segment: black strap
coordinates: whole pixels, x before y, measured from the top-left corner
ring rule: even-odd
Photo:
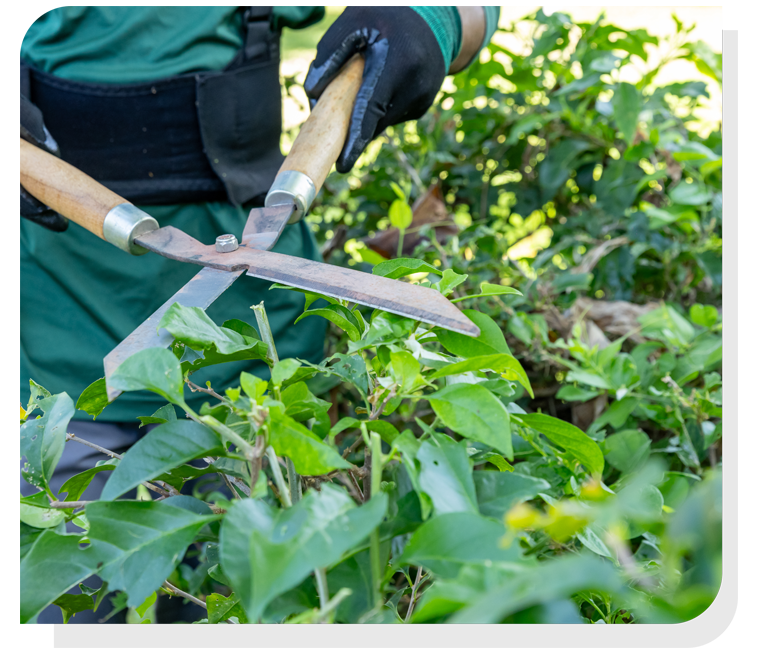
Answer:
[[[279,85],[279,35],[270,28],[272,7],[247,7],[243,13],[244,45],[224,70],[186,74],[138,84],[95,84],[70,81],[21,64],[21,89],[41,110],[48,128],[60,146],[62,158],[136,204],[169,204],[206,201],[229,201],[239,206],[266,192],[283,160],[278,144],[281,130],[281,93]]]

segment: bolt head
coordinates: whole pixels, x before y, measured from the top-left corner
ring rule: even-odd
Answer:
[[[232,252],[238,249],[238,240],[234,235],[228,234],[221,235],[216,238],[216,251],[222,253]]]

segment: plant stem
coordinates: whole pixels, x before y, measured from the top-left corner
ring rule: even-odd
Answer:
[[[419,565],[415,581],[412,588],[412,592],[409,604],[406,615],[404,620],[405,624],[409,622],[414,610],[416,598],[417,591],[419,586],[422,575],[423,568]]]
[[[206,609],[207,609],[207,604],[203,601],[185,592],[174,586],[170,583],[168,581],[164,581],[163,585],[166,590],[170,593],[181,597],[186,599]]]
[[[399,238],[397,252],[397,258],[401,258],[402,256],[403,245],[405,233],[405,229],[401,228],[399,228]]]
[[[202,423],[211,428],[227,440],[232,443],[242,452],[244,456],[251,461],[255,454],[255,448],[243,438],[231,429],[210,415],[206,415],[196,418]]]
[[[88,503],[92,503],[92,501],[50,501],[50,507],[56,509],[84,509]]]
[[[317,593],[319,597],[321,611],[325,611],[329,601],[329,593],[325,568],[317,568],[314,572],[316,583]]]
[[[288,508],[292,507],[292,503],[288,487],[284,480],[279,464],[276,453],[272,447],[268,446],[266,450],[266,454],[271,466],[273,475],[279,492],[281,501],[284,507]]]
[[[295,471],[294,464],[290,458],[285,458],[288,477],[288,483],[291,500],[293,504],[297,503],[302,497],[302,492],[300,479],[300,475]]]
[[[116,453],[112,451],[106,449],[98,445],[84,440],[70,433],[66,433],[66,440],[74,441],[94,449],[110,457],[115,458],[120,460],[123,456]]]
[[[372,574],[373,596],[375,608],[380,609],[382,605],[381,587],[383,578],[381,561],[379,528],[375,528],[370,535],[370,561]],[[371,480],[370,485],[372,498],[379,495],[382,475],[382,464],[381,441],[376,433],[367,434],[366,424],[361,423],[362,433],[370,438],[372,463],[371,470]]]
[[[98,445],[82,439],[70,433],[66,433],[66,441],[74,441],[89,447],[112,458],[120,460],[124,457],[123,456],[102,447]],[[167,484],[166,484],[169,489],[164,489],[146,481],[141,483],[144,486],[162,496],[166,497],[179,494],[176,490]]]
[[[275,364],[279,362],[273,336],[264,306],[264,301],[259,304],[251,307],[254,311],[261,339],[268,347],[268,355],[271,361]]]

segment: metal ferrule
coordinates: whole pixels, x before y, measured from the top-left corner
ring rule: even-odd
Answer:
[[[151,216],[130,203],[125,203],[113,207],[107,214],[103,224],[103,233],[105,240],[132,255],[144,255],[148,250],[134,243],[135,238],[148,232],[153,231],[159,228],[158,222]]]
[[[316,188],[314,182],[305,174],[297,171],[288,170],[279,173],[267,195],[265,202],[266,207],[288,204],[296,204],[296,210],[290,218],[288,224],[299,221],[308,211],[316,195]]]

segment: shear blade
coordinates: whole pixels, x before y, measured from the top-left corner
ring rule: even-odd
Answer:
[[[173,336],[165,329],[158,330],[157,326],[166,312],[175,302],[186,307],[198,307],[205,310],[242,274],[243,270],[233,272],[204,267],[192,279],[167,301],[104,358],[104,367],[107,395],[110,403],[123,392],[110,386],[110,379],[119,365],[132,355],[145,349],[156,347],[167,347],[173,342]]]
[[[354,270],[269,251],[262,251],[242,245],[235,252],[217,253],[214,247],[204,245],[182,231],[170,226],[162,228],[139,237],[136,242],[147,249],[176,260],[227,270],[245,270],[248,275],[384,310],[470,336],[479,336],[479,328],[437,290]]]

